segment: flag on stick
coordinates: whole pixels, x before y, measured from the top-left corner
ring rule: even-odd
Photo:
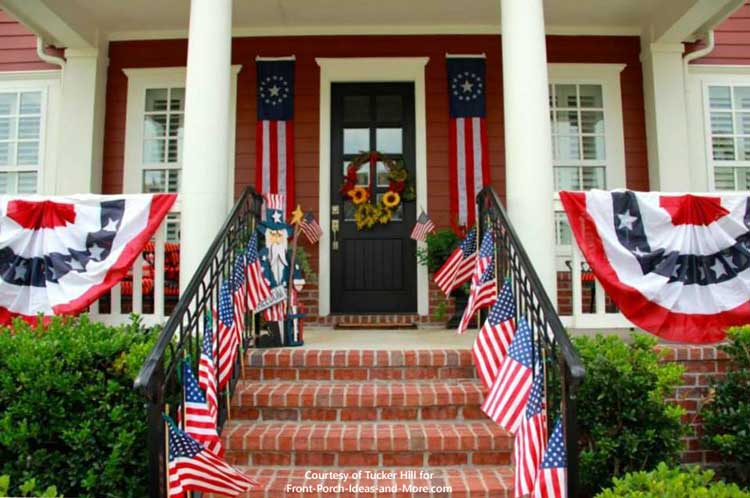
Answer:
[[[469,298],[461,320],[459,324],[458,333],[461,334],[467,329],[473,315],[480,309],[494,303],[497,298],[497,283],[495,274],[494,253],[494,236],[490,230],[484,234],[480,248],[479,257],[476,259]]]
[[[308,241],[312,244],[314,244],[318,242],[323,234],[323,231],[312,212],[308,211],[301,220],[300,224],[300,228]]]
[[[500,369],[492,387],[481,407],[482,411],[490,418],[511,433],[515,434],[522,419],[532,384],[532,359],[533,345],[531,331],[524,317],[519,322],[518,329],[509,349],[509,354],[502,363]]]
[[[228,464],[208,449],[204,448],[194,439],[178,428],[170,418],[165,416],[168,427],[168,493],[170,498],[183,498],[188,491],[196,491],[221,494],[228,496],[235,496],[252,488],[261,487],[260,483],[243,474],[238,470]]]
[[[427,235],[435,230],[435,225],[434,223],[424,210],[422,210],[411,233],[410,237],[414,240],[425,242]]]
[[[515,436],[514,449],[514,492],[516,498],[532,493],[547,439],[546,418],[544,395],[544,371],[540,368],[536,373],[523,419]]]
[[[219,349],[218,358],[218,382],[219,390],[223,390],[231,377],[237,353],[237,349],[238,345],[233,314],[232,292],[230,288],[229,281],[224,281],[220,287],[219,296],[218,323],[218,345]]]
[[[183,360],[183,379],[185,411],[184,427],[186,432],[205,447],[218,456],[223,456],[223,447],[217,432],[216,418],[200,390],[192,369],[188,361]]]
[[[565,498],[567,495],[567,460],[562,421],[558,419],[541,463],[534,487],[534,498]]]
[[[509,347],[515,333],[515,304],[510,283],[506,282],[503,286],[497,300],[491,309],[488,317],[476,337],[472,351],[476,367],[480,378],[486,389],[490,389],[494,382],[501,364],[505,358]]]
[[[251,310],[256,310],[259,303],[265,300],[269,297],[271,292],[269,284],[263,275],[263,271],[259,260],[257,242],[258,244],[258,234],[254,231],[248,242],[246,252],[248,299],[248,303]]]
[[[232,292],[233,296],[234,324],[234,329],[237,336],[237,343],[242,345],[242,335],[245,330],[245,319],[247,308],[247,291],[246,274],[245,269],[246,267],[244,254],[240,254],[235,261],[231,279]]]
[[[477,239],[476,228],[472,228],[458,247],[454,250],[440,269],[435,273],[434,280],[437,285],[447,296],[456,288],[471,278],[477,254]]]
[[[198,381],[200,388],[205,391],[206,401],[209,411],[214,421],[215,425],[217,421],[218,409],[217,382],[216,371],[216,340],[212,328],[213,319],[209,311],[205,316],[204,325],[204,330],[201,353],[199,362]]]

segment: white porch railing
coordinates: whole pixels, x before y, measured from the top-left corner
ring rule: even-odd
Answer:
[[[622,315],[611,300],[607,296],[603,287],[594,276],[583,257],[574,239],[570,246],[570,250],[566,256],[558,256],[558,307],[563,324],[567,327],[573,329],[627,329],[635,327],[629,320]],[[560,268],[561,259],[564,265],[565,269]],[[565,285],[569,281],[569,286]]]
[[[168,293],[165,283],[166,263],[166,230],[167,222],[166,217],[152,238],[153,250],[153,258],[145,251],[137,258],[131,270],[130,275],[90,306],[89,313],[92,319],[111,325],[118,325],[128,322],[132,313],[140,315],[144,325],[149,326],[163,324],[168,316],[165,306]],[[149,276],[143,275],[145,268]]]

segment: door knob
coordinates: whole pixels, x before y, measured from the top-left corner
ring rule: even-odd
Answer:
[[[339,225],[339,221],[340,220],[336,219],[331,221],[332,241],[332,250],[337,251],[339,245],[337,237],[338,232],[340,227]]]

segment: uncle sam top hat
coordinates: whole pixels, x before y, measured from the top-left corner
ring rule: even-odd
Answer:
[[[276,194],[264,193],[265,205],[265,219],[258,224],[258,229],[262,234],[267,230],[286,230],[290,238],[294,232],[293,226],[285,222],[284,211],[284,199],[283,194]]]

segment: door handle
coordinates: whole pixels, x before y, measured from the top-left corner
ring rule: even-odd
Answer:
[[[339,243],[337,237],[337,235],[339,231],[340,226],[339,225],[339,220],[336,219],[331,221],[332,240],[332,250],[337,251],[339,247]]]

